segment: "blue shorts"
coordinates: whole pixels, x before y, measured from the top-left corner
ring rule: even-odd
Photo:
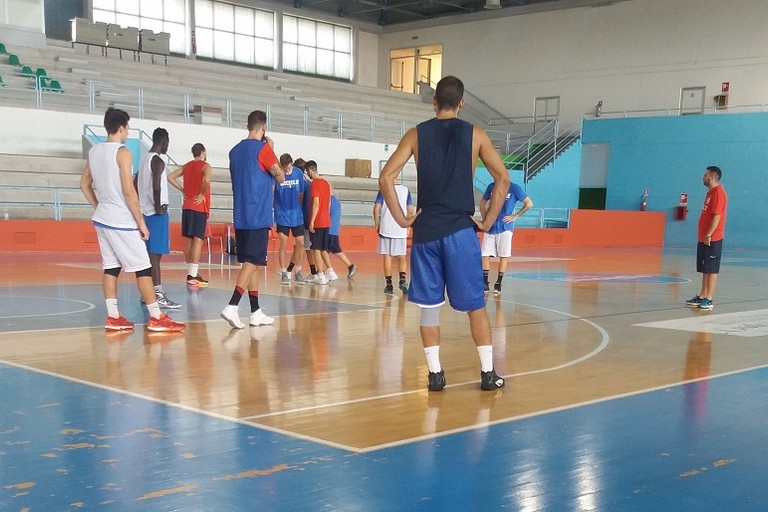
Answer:
[[[314,233],[310,232],[310,236],[311,248],[313,250],[325,251],[329,251],[330,247],[330,239],[329,228],[328,227],[324,228],[315,228]]]
[[[340,243],[339,235],[329,235],[329,247],[328,252],[332,254],[338,254],[343,252]]]
[[[267,253],[270,228],[261,228],[259,229],[235,229],[237,262],[242,263],[249,263],[254,265],[267,266]]]
[[[295,238],[304,236],[305,230],[304,225],[292,226],[288,226],[277,224],[276,229],[277,233],[287,236],[291,235]]]
[[[144,215],[145,222],[148,228],[150,236],[146,243],[148,253],[153,254],[169,254],[170,250],[169,231],[169,219],[170,215],[166,212],[165,214]]]
[[[421,306],[428,307],[438,306],[444,303],[446,290],[451,307],[458,311],[467,312],[485,308],[484,285],[480,244],[474,228],[466,228],[436,241],[412,244],[411,261],[411,282],[408,294],[409,301]]]

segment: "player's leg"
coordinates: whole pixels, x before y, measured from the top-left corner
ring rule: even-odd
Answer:
[[[392,256],[389,252],[389,247],[386,247],[387,253],[383,255],[383,267],[385,278],[385,286],[384,293],[389,294],[393,294],[392,273]],[[384,242],[388,243],[391,239],[388,239]]]

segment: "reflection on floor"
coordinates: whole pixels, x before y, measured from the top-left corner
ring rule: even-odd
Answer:
[[[713,312],[684,307],[684,301],[699,291],[690,250],[518,250],[504,280],[502,294],[488,296],[496,369],[509,380],[500,392],[479,391],[479,365],[465,315],[443,307],[441,357],[449,385],[443,393],[426,392],[426,364],[419,340],[419,310],[402,296],[387,296],[377,254],[353,254],[359,275],[326,285],[281,285],[272,265],[263,272],[260,305],[277,320],[275,325],[233,330],[217,315],[230,297],[236,271],[234,265],[211,268],[209,289],[188,288],[178,256],[171,256],[164,271],[165,291],[183,307],[170,315],[190,325],[184,334],[153,334],[145,330],[146,315],[131,276],[120,277],[120,311],[138,326],[133,332],[106,333],[97,257],[91,254],[0,255],[0,510],[69,510],[109,507],[113,510],[651,510],[764,510],[768,495],[761,482],[768,462],[762,455],[768,432],[764,411],[768,388],[768,349],[766,329],[768,254],[727,253]]]

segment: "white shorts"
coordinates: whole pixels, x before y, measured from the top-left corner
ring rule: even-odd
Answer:
[[[399,256],[405,256],[407,252],[407,240],[404,238],[391,238],[379,236],[378,247],[377,252],[382,255]]]
[[[102,269],[107,269],[120,267],[127,272],[137,272],[151,267],[146,245],[142,239],[138,230],[122,230],[105,228],[100,226],[95,226],[102,257]]]
[[[511,256],[513,231],[506,231],[496,234],[484,233],[481,248],[481,253],[483,257],[500,257],[507,258]]]

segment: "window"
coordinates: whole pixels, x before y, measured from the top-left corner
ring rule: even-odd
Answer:
[[[283,15],[283,66],[284,70],[351,80],[352,76],[352,28],[292,16]]]
[[[215,0],[196,0],[195,7],[197,56],[232,61],[271,68],[275,68],[275,16],[273,12],[235,5]]]
[[[151,30],[155,32],[165,32],[170,34],[170,50],[175,53],[186,53],[186,19],[185,0],[93,0],[93,17],[95,22],[116,23],[126,27],[132,27]]]

